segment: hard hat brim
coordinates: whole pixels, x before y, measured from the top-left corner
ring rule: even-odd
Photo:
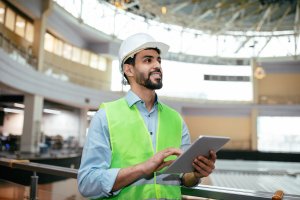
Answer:
[[[169,49],[169,45],[166,44],[161,42],[148,42],[144,43],[145,44],[139,46],[130,52],[123,58],[121,64],[120,62],[121,66],[121,70],[122,68],[122,66],[124,62],[125,61],[129,58],[136,54],[137,53],[145,49],[150,48],[156,48],[160,50],[160,55],[162,56],[166,55]]]

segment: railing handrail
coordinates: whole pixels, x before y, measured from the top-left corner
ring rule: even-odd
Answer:
[[[290,172],[286,170],[262,169],[257,170],[233,169],[215,169],[214,172],[223,173],[240,173],[245,174],[245,173],[249,174],[260,175],[278,175],[282,176],[286,175],[287,176],[291,176],[295,177],[299,175],[300,175],[300,171]]]
[[[20,169],[23,170],[36,172],[53,175],[69,178],[73,178],[77,179],[77,175],[78,171],[77,169],[64,167],[57,166],[45,164],[43,164],[31,162],[28,160],[17,160],[4,158],[0,158],[0,165],[16,169]]]
[[[187,195],[199,197],[210,198],[215,199],[230,200],[234,199],[235,200],[268,200],[273,199],[275,194],[271,192],[266,192],[240,189],[232,188],[219,187],[215,186],[202,185],[196,187],[190,188],[182,187],[181,190],[183,195]],[[300,195],[283,194],[282,199],[284,200],[298,200],[300,199]],[[278,200],[282,198],[274,198],[274,199]],[[278,192],[277,190],[275,193]]]
[[[275,193],[269,192],[256,191],[231,188],[212,186],[203,185],[191,188],[181,187],[182,195],[186,195],[200,197],[228,200],[234,199],[237,200],[245,200],[243,199],[251,200],[272,199]],[[76,169],[64,167],[50,165],[46,164],[42,164],[31,162],[28,160],[17,160],[4,158],[0,158],[0,165],[7,167],[29,171],[37,172],[54,175],[69,178],[73,178],[77,179],[78,170]],[[287,200],[295,200],[300,199],[300,195],[284,194],[282,199]]]

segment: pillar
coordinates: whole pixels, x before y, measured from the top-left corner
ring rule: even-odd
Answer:
[[[52,8],[52,1],[50,0],[46,0],[42,1],[42,13],[40,18],[34,20],[34,31],[35,29],[34,36],[34,41],[32,45],[32,51],[33,55],[37,58],[37,66],[36,66],[38,71],[42,71],[43,70],[44,60],[44,44],[46,29],[46,24],[47,18]]]
[[[21,153],[39,153],[39,145],[41,133],[41,128],[44,98],[41,96],[29,94],[26,94],[24,100],[25,107],[24,114],[24,118],[23,133],[21,137],[20,149]],[[46,30],[46,21],[49,13],[52,7],[52,0],[46,0],[42,1],[41,16],[39,19],[34,19],[34,40],[32,46],[32,51],[33,55],[37,58],[37,71],[42,71],[43,67],[44,57],[44,38]]]
[[[257,149],[257,122],[258,112],[257,108],[252,108],[251,113],[251,136],[250,147],[252,151],[256,151]]]
[[[24,103],[25,107],[24,110],[24,117],[23,132],[21,138],[20,149],[21,153],[39,153],[39,146],[41,131],[41,125],[43,109],[43,101],[44,101],[43,97],[37,95],[27,94],[26,94],[24,98]]]
[[[78,137],[79,147],[83,147],[85,142],[86,136],[86,130],[88,126],[87,116],[88,108],[82,108],[80,109],[79,124],[79,133]]]
[[[258,81],[256,77],[255,76],[255,71],[257,67],[257,63],[255,59],[252,59],[251,62],[252,72],[252,76],[253,82],[252,80],[253,88],[253,102],[254,104],[258,104],[259,102],[258,86]]]

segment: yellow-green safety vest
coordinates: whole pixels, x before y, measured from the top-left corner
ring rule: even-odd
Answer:
[[[135,105],[129,107],[124,97],[120,99],[112,102],[102,104],[101,106],[105,111],[108,123],[112,153],[112,159],[110,168],[124,168],[144,162],[154,155],[155,153],[170,147],[180,148],[182,137],[182,118],[176,111],[164,104],[161,105],[158,110],[158,121],[156,137],[156,150],[153,149],[152,141],[149,132],[139,111]],[[173,175],[163,174],[156,172],[151,180],[142,178],[130,185],[122,189],[118,195],[113,196],[107,199],[140,199],[181,199],[181,193],[178,175]],[[166,160],[174,159],[174,156],[170,156]]]

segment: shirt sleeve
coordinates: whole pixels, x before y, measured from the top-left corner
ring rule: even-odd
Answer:
[[[186,150],[190,145],[191,144],[190,135],[188,128],[184,120],[183,119],[182,132],[182,141],[181,148],[182,150]]]
[[[94,116],[91,122],[88,132],[87,138],[84,147],[82,155],[80,167],[78,171],[78,187],[79,191],[84,197],[95,198],[108,197],[117,194],[119,191],[111,193],[112,188],[114,184],[118,173],[120,169],[118,168],[109,168],[111,163],[111,156],[112,154],[110,146],[110,141],[108,129],[108,125],[105,112],[103,109],[100,109]]]

